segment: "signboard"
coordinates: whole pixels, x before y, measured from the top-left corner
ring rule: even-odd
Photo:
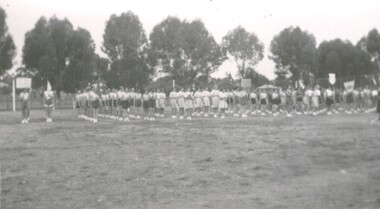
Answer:
[[[330,84],[334,85],[336,81],[336,79],[335,74],[329,74],[329,80]]]
[[[31,78],[19,77],[20,78],[16,78],[16,88],[19,89],[24,89],[31,88]]]
[[[251,79],[242,79],[241,82],[241,87],[244,88],[251,88]]]
[[[344,82],[344,86],[347,92],[349,92],[349,93],[353,91],[355,85],[355,81],[354,80],[352,81]]]

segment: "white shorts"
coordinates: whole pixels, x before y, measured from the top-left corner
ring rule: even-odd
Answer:
[[[226,100],[220,100],[219,103],[219,109],[224,109],[228,108],[228,106]]]
[[[189,99],[186,99],[185,102],[185,109],[192,109],[193,107],[193,100]]]
[[[318,107],[319,105],[319,101],[318,97],[313,97],[312,99],[313,107]]]
[[[210,106],[210,101],[209,97],[204,97],[203,100],[203,106],[208,107]]]
[[[177,104],[179,108],[184,108],[185,106],[185,102],[184,98],[178,98],[178,103]]]
[[[160,108],[164,108],[165,106],[165,99],[159,99],[159,106]]]
[[[196,98],[195,101],[194,107],[197,108],[203,107],[202,106],[202,99],[200,98]]]
[[[178,100],[173,98],[171,99],[170,100],[171,108],[177,108],[178,106],[177,101]]]
[[[219,106],[219,97],[213,97],[212,100],[212,107],[214,108],[218,108]]]

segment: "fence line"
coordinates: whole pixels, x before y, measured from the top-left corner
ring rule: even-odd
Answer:
[[[59,99],[55,99],[55,108],[61,109],[68,108],[73,108],[74,95],[68,94],[63,97]],[[4,95],[6,94],[0,94],[0,110],[12,110],[12,97],[10,94]],[[44,108],[43,101],[43,97],[39,95],[31,95],[30,106],[31,109],[39,109]],[[20,110],[21,108],[21,102],[20,97],[19,99],[17,95],[16,100],[16,110]]]

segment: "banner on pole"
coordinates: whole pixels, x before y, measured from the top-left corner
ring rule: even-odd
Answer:
[[[355,85],[355,81],[354,80],[352,81],[344,82],[344,86],[347,92],[349,92],[349,93],[353,91]]]
[[[52,89],[51,85],[49,81],[47,81],[47,90],[49,91],[53,90]]]
[[[19,89],[26,89],[31,88],[31,78],[21,77],[17,78],[16,79],[16,88]]]
[[[330,84],[334,85],[336,81],[336,79],[335,74],[331,73],[329,75],[329,80]]]
[[[241,87],[244,88],[251,88],[251,79],[242,79],[241,82]]]
[[[299,87],[302,89],[305,89],[305,87],[304,83],[302,79],[301,79],[297,82],[299,83]]]

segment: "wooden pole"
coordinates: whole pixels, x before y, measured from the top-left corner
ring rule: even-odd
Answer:
[[[15,84],[16,86],[15,82],[15,78],[13,78],[12,81],[12,95],[13,99],[12,97],[13,103],[13,112],[17,111],[16,110],[16,97]]]

